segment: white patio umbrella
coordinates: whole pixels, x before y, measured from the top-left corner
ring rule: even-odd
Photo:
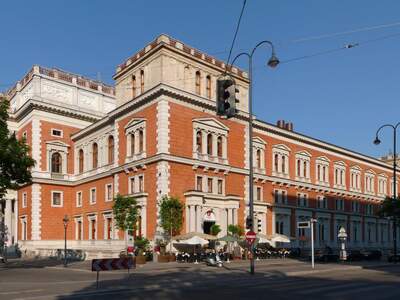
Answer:
[[[182,240],[180,244],[193,245],[194,253],[195,251],[195,247],[198,245],[203,246],[209,243],[208,241],[198,236],[194,236],[186,240]],[[195,264],[198,264],[197,259],[197,255],[196,258]]]
[[[287,235],[279,234],[273,234],[270,236],[269,237],[272,242],[289,243],[291,242],[289,237],[285,236]]]
[[[267,244],[271,245],[272,243],[271,239],[265,235],[263,234],[257,234],[258,244]]]

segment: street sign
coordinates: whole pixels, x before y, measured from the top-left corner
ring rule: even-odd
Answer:
[[[245,236],[246,238],[247,243],[250,245],[252,245],[256,239],[256,233],[252,231],[248,231]]]
[[[116,270],[127,269],[131,269],[135,267],[135,263],[134,258],[130,257],[128,258],[122,258],[100,259],[93,259],[92,262],[92,271],[101,271]]]
[[[310,228],[310,221],[305,221],[301,222],[298,222],[297,225],[298,228]]]

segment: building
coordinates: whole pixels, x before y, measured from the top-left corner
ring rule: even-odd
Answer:
[[[117,194],[136,196],[140,207],[140,216],[137,233],[153,241],[163,237],[158,218],[159,202],[164,195],[177,196],[185,205],[183,232],[201,231],[208,232],[212,224],[220,224],[222,231],[219,235],[225,235],[229,224],[244,224],[248,209],[249,138],[248,133],[248,78],[245,72],[235,67],[231,69],[239,91],[239,114],[233,119],[223,119],[215,115],[216,80],[225,69],[225,63],[165,35],[160,35],[154,41],[119,65],[114,76],[115,88],[58,70],[35,66],[8,94],[12,109],[10,125],[20,137],[25,137],[32,150],[32,156],[38,162],[33,170],[33,183],[19,189],[17,195],[18,211],[16,240],[26,253],[48,254],[63,247],[64,230],[62,219],[67,214],[70,218],[67,234],[69,248],[85,250],[89,256],[117,253],[124,248],[124,234],[115,229],[112,212],[113,197]],[[254,123],[254,177],[255,217],[257,230],[265,234],[282,233],[292,238],[294,247],[309,247],[309,232],[296,226],[297,222],[314,218],[319,219],[316,228],[316,247],[338,247],[337,234],[340,227],[344,225],[349,235],[348,245],[353,248],[369,247],[387,249],[390,245],[392,228],[388,220],[377,218],[375,214],[380,203],[392,189],[391,168],[383,161],[294,132],[292,124],[279,121],[277,126],[256,119]]]

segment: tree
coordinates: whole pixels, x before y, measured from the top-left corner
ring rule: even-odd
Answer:
[[[220,225],[214,224],[213,224],[210,229],[211,236],[212,235],[217,236],[221,231]]]
[[[4,97],[0,97],[0,199],[2,199],[6,193],[8,189],[17,190],[21,185],[30,183],[32,179],[30,168],[34,166],[35,162],[29,155],[30,148],[26,143],[24,139],[18,140],[15,133],[10,134],[7,126],[9,102]]]
[[[160,208],[160,216],[161,226],[164,230],[165,233],[169,233],[170,241],[172,241],[172,236],[177,234],[180,232],[183,222],[183,212],[184,204],[181,203],[178,198],[172,197],[164,196],[161,203]]]
[[[397,222],[397,224],[400,220],[400,199],[390,198],[392,197],[386,197],[384,201],[382,203],[378,212],[378,214],[382,217],[389,217],[393,219],[395,218]]]
[[[121,230],[126,231],[129,233],[137,229],[138,213],[138,207],[136,199],[134,197],[124,196],[118,194],[114,200],[113,210],[114,218],[116,222],[116,226]]]
[[[242,226],[238,225],[234,225],[232,224],[228,226],[228,231],[231,235],[236,237],[239,238],[244,234],[244,230]]]

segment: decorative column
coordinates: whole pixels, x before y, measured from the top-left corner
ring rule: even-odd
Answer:
[[[194,205],[190,205],[189,207],[190,213],[190,221],[189,232],[194,232],[195,230],[195,207]]]
[[[202,139],[202,145],[201,154],[205,155],[206,153],[207,155],[207,132],[204,130],[201,131]]]
[[[147,230],[146,232],[147,226],[147,210],[146,205],[143,205],[141,208],[141,230],[142,236],[146,237],[147,235]]]
[[[194,231],[199,232],[201,232],[202,231],[201,226],[202,213],[201,206],[197,205],[199,206],[196,206],[196,230]]]

